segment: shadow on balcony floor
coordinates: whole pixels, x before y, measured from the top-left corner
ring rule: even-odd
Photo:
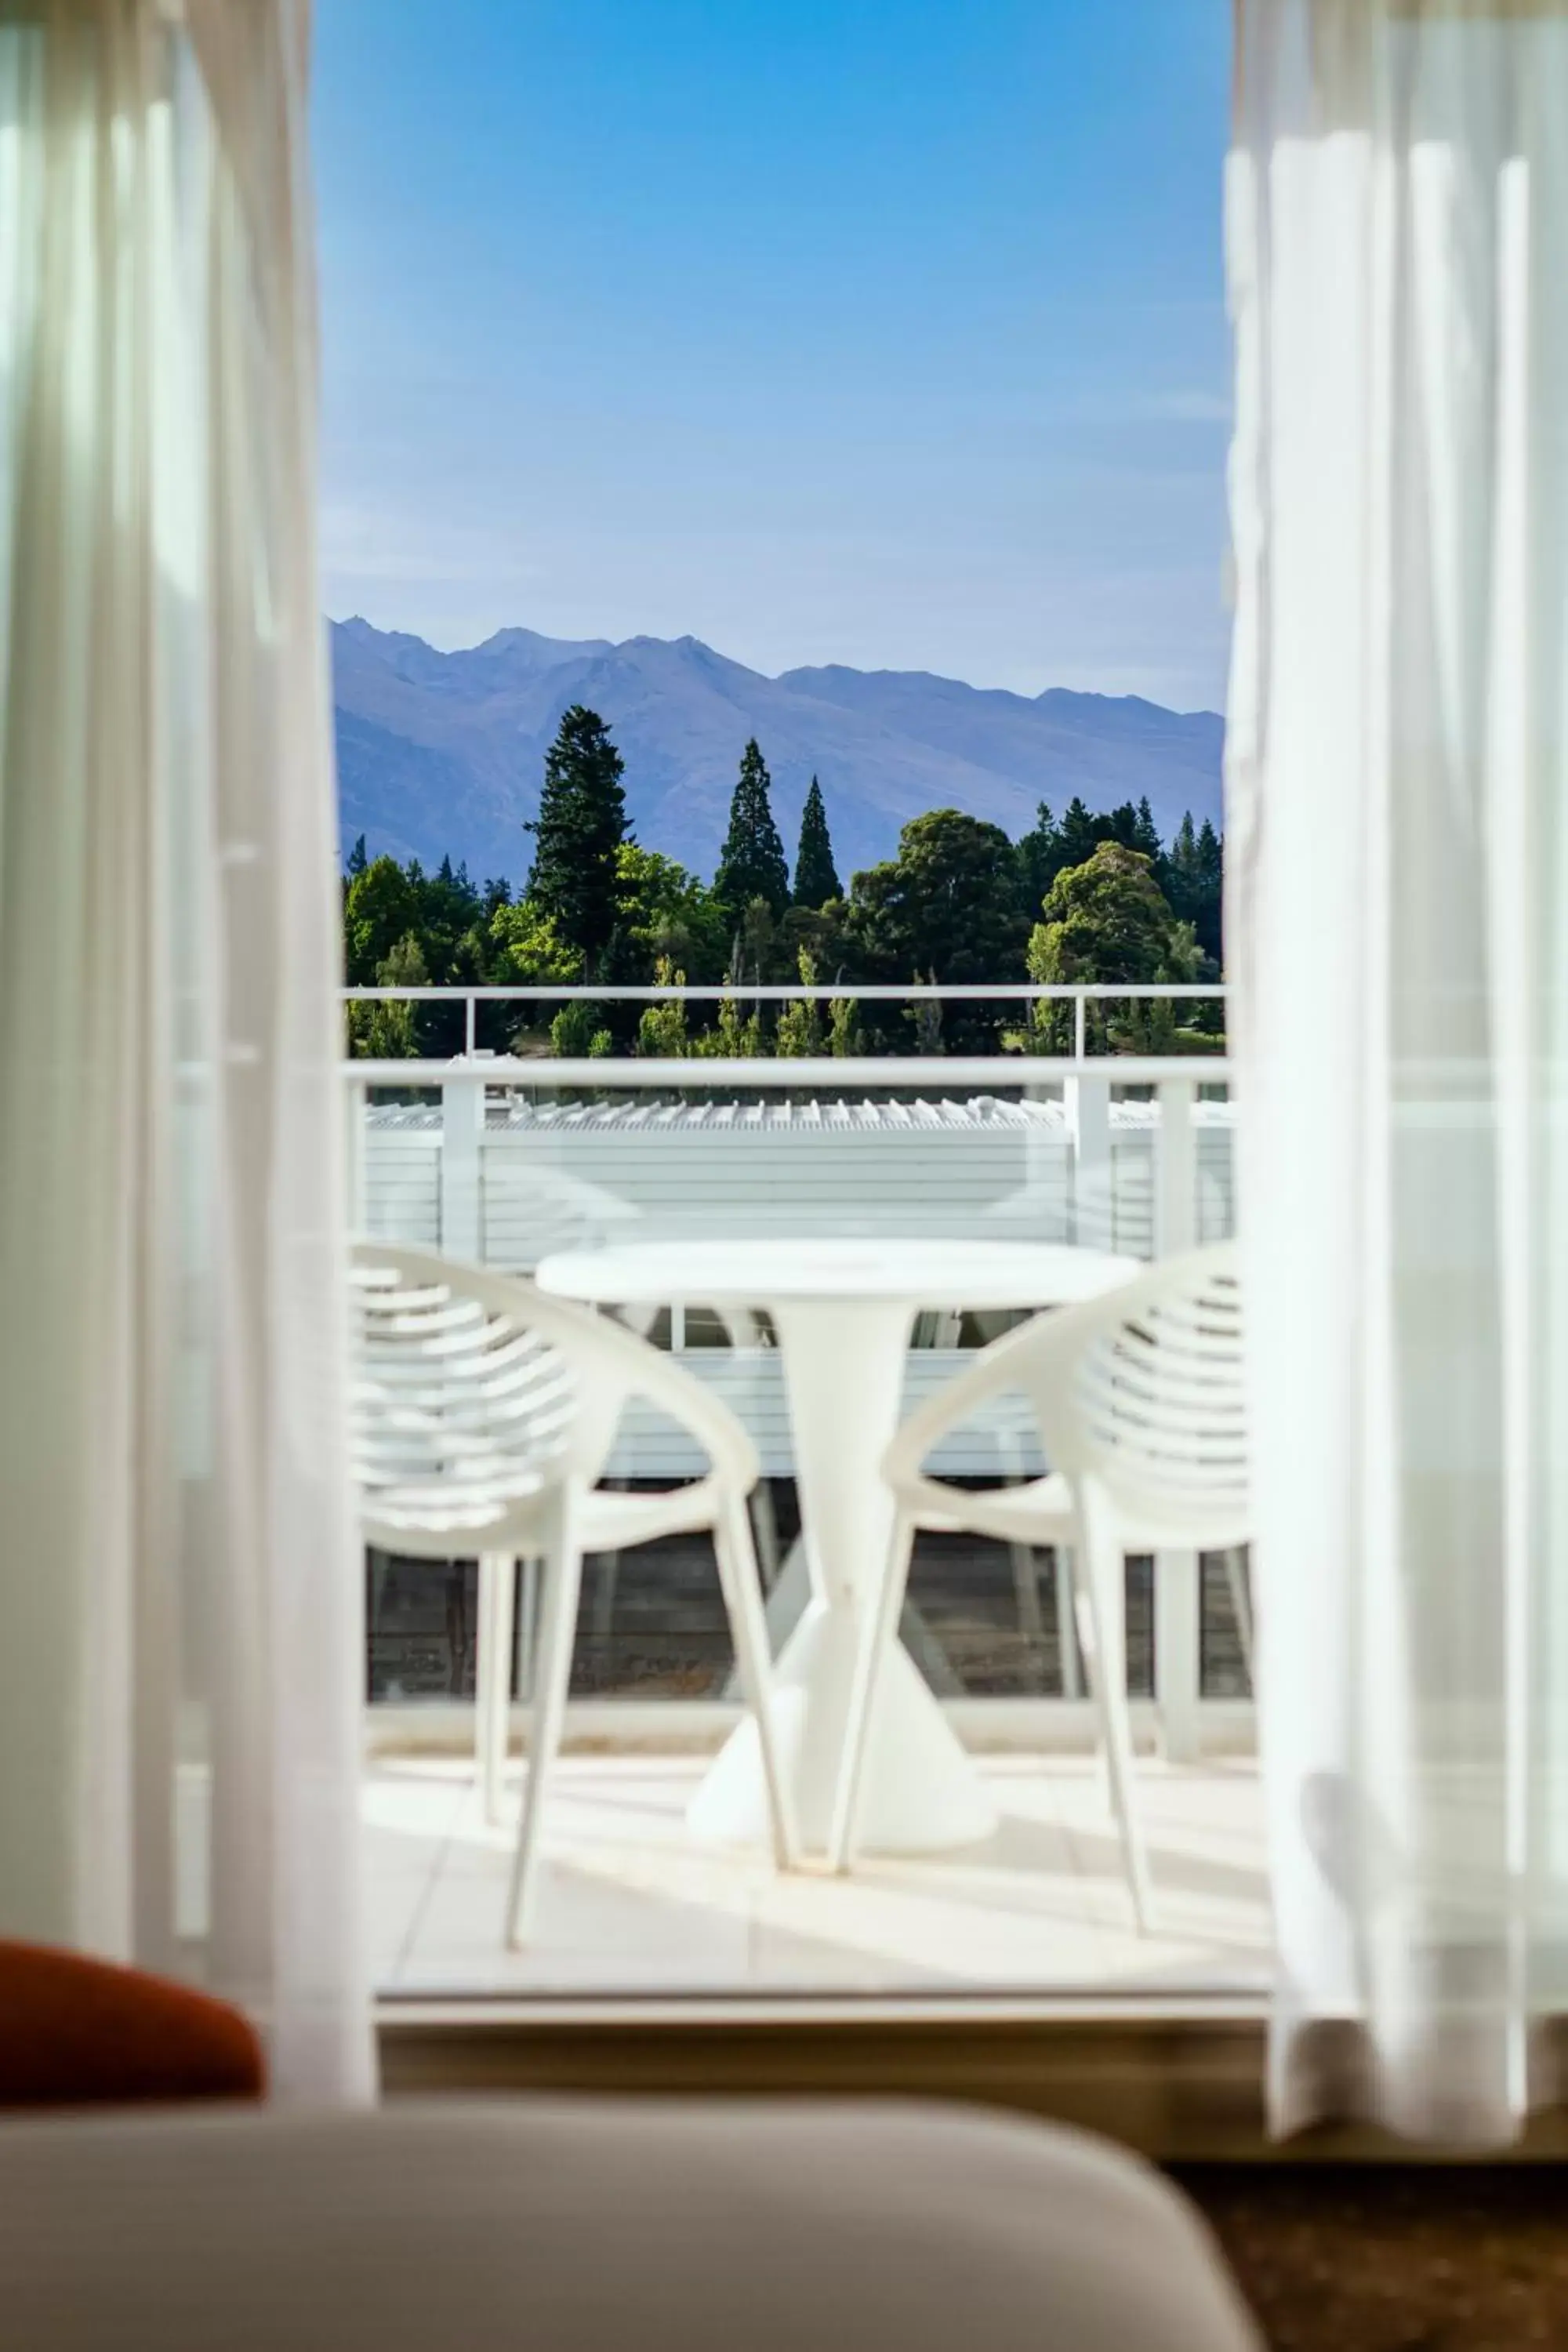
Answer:
[[[1257,1769],[1237,1760],[1177,1768],[1146,1761],[1138,1775],[1158,1891],[1156,1933],[1135,1935],[1099,1769],[1085,1757],[980,1759],[1004,1821],[986,1844],[915,1861],[866,1859],[850,1880],[775,1875],[763,1856],[699,1846],[685,1831],[684,1810],[707,1765],[703,1757],[568,1754],[556,1765],[545,1822],[545,1871],[535,1945],[521,1955],[502,1950],[501,1912],[521,1768],[513,1766],[504,1825],[486,1826],[468,1761],[451,1758],[384,1758],[368,1769],[364,1790],[374,1958],[382,1989],[406,1993],[709,1994],[1259,1990],[1267,1980],[1268,1924]]]

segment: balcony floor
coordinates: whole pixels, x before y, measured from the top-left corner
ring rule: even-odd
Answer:
[[[1090,1757],[1003,1755],[977,1759],[994,1790],[1004,1825],[986,1844],[916,1861],[863,1860],[852,1879],[776,1875],[762,1856],[700,1847],[685,1832],[684,1806],[709,1762],[704,1756],[566,1754],[557,1765],[547,1808],[545,1864],[534,1947],[522,1955],[504,1952],[500,1929],[521,1768],[514,1765],[505,1826],[485,1825],[468,1759],[384,1756],[367,1767],[364,1794],[374,1965],[382,1990],[407,1994],[530,1992],[559,1995],[1087,1993],[1258,1992],[1268,1980],[1268,1932],[1259,1786],[1253,1762],[1225,1759],[1181,1768],[1142,1759],[1138,1781],[1157,1891],[1155,1932],[1135,1934],[1100,1772]]]

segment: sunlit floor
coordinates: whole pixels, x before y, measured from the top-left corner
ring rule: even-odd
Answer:
[[[684,1808],[707,1765],[706,1758],[567,1753],[554,1769],[546,1820],[546,1863],[534,1944],[523,1954],[504,1951],[500,1925],[521,1767],[514,1765],[504,1825],[486,1826],[469,1759],[384,1757],[368,1768],[364,1791],[374,1965],[382,1989],[408,1994],[527,1990],[565,1995],[845,1993],[1255,1991],[1266,1981],[1268,1920],[1258,1784],[1253,1763],[1230,1759],[1179,1768],[1142,1760],[1138,1781],[1158,1895],[1152,1933],[1135,1933],[1100,1773],[1091,1758],[1002,1756],[980,1759],[1004,1820],[987,1843],[918,1861],[863,1859],[851,1879],[775,1874],[763,1857],[699,1846],[685,1831]]]

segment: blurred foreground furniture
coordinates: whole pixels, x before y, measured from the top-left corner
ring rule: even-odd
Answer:
[[[259,2100],[266,2087],[266,2067],[258,2038],[244,2016],[227,2004],[178,1983],[65,1950],[0,1940],[0,2109],[204,2100]]]
[[[521,1943],[531,1923],[544,1786],[563,1733],[584,1551],[617,1551],[668,1535],[710,1531],[743,1687],[755,1722],[773,1858],[786,1868],[796,1852],[789,1801],[777,1758],[763,1601],[746,1501],[760,1475],[755,1447],[733,1413],[684,1369],[618,1322],[542,1293],[531,1282],[389,1244],[360,1242],[352,1260],[358,1330],[353,1392],[353,1459],[365,1541],[392,1553],[439,1559],[480,1557],[480,1627],[476,1675],[487,1811],[494,1805],[505,1758],[513,1649],[514,1564],[519,1556],[542,1559],[544,1576],[527,1778],[506,1915],[507,1941]],[[710,1462],[707,1475],[665,1491],[606,1491],[600,1485],[624,1410],[632,1398],[645,1399],[694,1436]]]
[[[1258,2341],[1204,2227],[1176,2191],[1141,2163],[1087,2136],[948,2106],[513,2099],[395,2105],[380,2112],[0,2121],[0,2341],[58,2352],[423,2352],[458,2342],[511,2352],[788,2352],[837,2345],[877,2352],[1259,2352]]]
[[[1251,1626],[1237,1550],[1250,1536],[1249,1457],[1241,1297],[1234,1244],[1225,1243],[1165,1260],[1114,1289],[1038,1317],[984,1349],[970,1367],[906,1420],[882,1460],[897,1514],[879,1594],[862,1631],[846,1759],[829,1855],[833,1868],[847,1869],[857,1845],[882,1657],[899,1622],[916,1529],[979,1533],[1005,1542],[1072,1549],[1074,1612],[1099,1718],[1112,1801],[1137,1926],[1147,1928],[1152,1888],[1135,1798],[1126,1673],[1125,1556],[1173,1548],[1224,1551],[1248,1669]],[[984,1403],[1017,1395],[1033,1410],[1050,1475],[1020,1485],[975,1492],[933,1480],[922,1467],[939,1440]]]

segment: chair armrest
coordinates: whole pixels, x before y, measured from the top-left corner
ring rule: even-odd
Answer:
[[[716,1471],[749,1493],[761,1473],[754,1444],[734,1413],[695,1376],[617,1319],[547,1292],[524,1276],[481,1266],[406,1245],[372,1242],[359,1244],[360,1254],[372,1263],[384,1263],[413,1283],[450,1287],[493,1313],[537,1333],[566,1359],[590,1392],[594,1422],[604,1433],[604,1454],[607,1457],[618,1415],[630,1397],[643,1396],[676,1419],[705,1448]]]
[[[882,1470],[887,1480],[900,1489],[921,1478],[921,1465],[937,1444],[981,1406],[1002,1395],[1016,1392],[1032,1396],[1037,1367],[1061,1344],[1070,1344],[1064,1324],[1069,1328],[1081,1309],[1071,1306],[1044,1310],[978,1352],[973,1362],[921,1404],[904,1420],[883,1458]]]

